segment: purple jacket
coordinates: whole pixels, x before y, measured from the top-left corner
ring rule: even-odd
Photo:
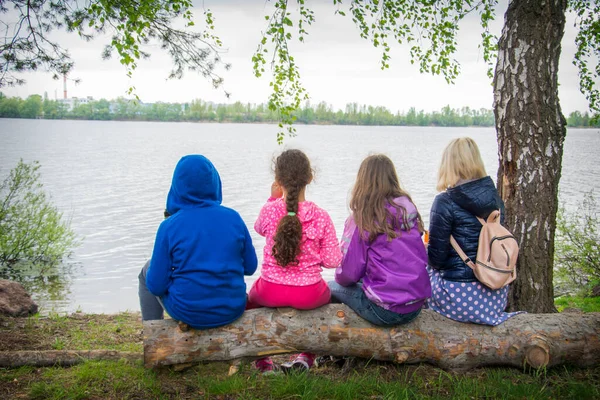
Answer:
[[[398,230],[399,236],[389,242],[385,234],[379,234],[371,244],[361,236],[351,216],[346,221],[341,245],[344,257],[340,266],[336,269],[335,278],[336,282],[343,286],[350,286],[362,280],[364,292],[371,301],[383,308],[401,314],[409,313],[421,308],[427,298],[431,297],[431,289],[429,277],[426,269],[427,261],[427,254],[417,226],[417,209],[405,196],[394,199],[395,203],[404,207],[409,215],[409,226]],[[388,210],[395,215],[396,209],[388,205]],[[368,237],[367,232],[363,236]]]

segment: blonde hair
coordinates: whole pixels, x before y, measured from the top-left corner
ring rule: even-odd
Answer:
[[[482,178],[487,175],[478,147],[474,140],[468,137],[453,139],[446,147],[443,153],[438,173],[438,179],[436,189],[441,192],[450,187],[454,187],[460,180],[470,180]]]
[[[368,241],[372,242],[380,234],[385,234],[389,241],[399,236],[395,229],[410,231],[409,219],[405,207],[394,202],[395,198],[405,196],[410,202],[414,204],[408,193],[401,186],[393,162],[386,156],[382,154],[375,154],[364,159],[360,166],[352,193],[349,206],[353,214],[354,220],[361,234],[368,233]],[[417,225],[419,232],[423,232],[423,222],[417,211]],[[386,207],[386,204],[396,209],[396,215],[392,214]]]

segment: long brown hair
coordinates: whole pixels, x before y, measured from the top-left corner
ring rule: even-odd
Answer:
[[[273,256],[280,266],[285,267],[291,264],[297,264],[300,251],[300,247],[302,235],[302,225],[298,217],[298,198],[303,189],[311,182],[313,176],[311,167],[308,158],[302,151],[295,149],[285,150],[275,161],[275,179],[286,191],[285,201],[287,214],[280,220],[277,229],[274,239],[274,244],[272,248]]]
[[[355,184],[351,194],[350,207],[356,224],[361,234],[369,233],[368,241],[372,242],[379,234],[386,234],[389,241],[398,236],[396,229],[409,230],[409,219],[405,207],[394,202],[395,198],[405,196],[410,202],[414,204],[408,193],[402,189],[393,162],[386,156],[382,154],[375,154],[364,159],[360,166]],[[420,215],[417,210],[417,220],[419,232],[423,232],[423,223]],[[386,208],[388,204],[396,209],[395,216]]]

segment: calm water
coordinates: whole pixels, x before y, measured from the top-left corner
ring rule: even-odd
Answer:
[[[182,155],[199,152],[211,159],[219,171],[223,182],[223,204],[237,210],[247,223],[260,259],[264,240],[251,229],[261,207],[269,195],[272,178],[272,159],[282,148],[276,144],[274,126],[266,125],[22,120],[0,119],[0,174],[3,178],[19,159],[40,161],[43,183],[57,205],[72,221],[72,227],[83,240],[69,261],[73,275],[63,291],[63,299],[41,300],[44,310],[99,312],[109,313],[125,310],[138,310],[137,274],[151,253],[155,233],[161,219],[173,169]],[[497,146],[494,129],[485,128],[344,127],[338,126],[298,126],[298,136],[286,141],[286,146],[300,148],[308,154],[316,171],[316,180],[308,187],[307,198],[329,211],[340,236],[347,213],[347,199],[361,160],[370,153],[383,152],[393,159],[405,189],[409,190],[427,225],[429,209],[435,195],[436,172],[443,148],[451,138],[467,135],[473,137],[480,146],[488,173],[495,179],[497,167]],[[565,145],[560,198],[573,208],[586,192],[600,185],[600,132],[596,130],[570,130]],[[250,286],[259,272],[246,280]],[[325,278],[333,277],[331,271],[325,271]]]

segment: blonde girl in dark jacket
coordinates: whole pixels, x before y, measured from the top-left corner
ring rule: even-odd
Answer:
[[[479,235],[482,226],[476,216],[486,219],[493,210],[500,210],[502,221],[504,216],[504,205],[491,178],[486,173],[477,144],[470,138],[459,138],[451,141],[444,150],[438,174],[437,195],[431,208],[429,233],[428,260],[432,291],[432,297],[428,304],[431,309],[453,320],[494,326],[519,313],[506,313],[508,286],[498,290],[492,290],[480,283],[469,266],[464,263],[450,244],[451,234],[471,260],[476,258]]]

